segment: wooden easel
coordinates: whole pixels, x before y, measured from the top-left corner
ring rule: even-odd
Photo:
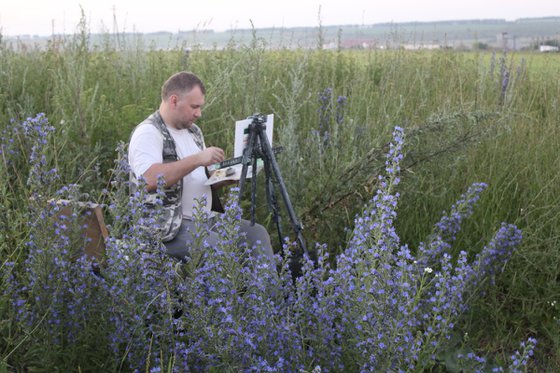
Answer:
[[[80,233],[84,238],[85,245],[83,249],[83,253],[96,259],[101,263],[103,261],[105,250],[105,242],[109,235],[108,230],[105,224],[101,205],[89,202],[81,202],[65,200],[57,200],[56,204],[62,207],[57,216],[64,216],[70,218],[74,212],[77,214],[78,223],[80,227]]]

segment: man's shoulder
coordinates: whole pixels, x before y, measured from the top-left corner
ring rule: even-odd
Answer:
[[[163,137],[151,118],[154,115],[151,115],[135,127],[130,137],[130,142],[133,143],[137,140],[142,139],[147,139],[163,141]]]
[[[141,124],[136,127],[133,132],[131,136],[130,142],[132,143],[136,140],[141,139],[159,140],[160,142],[164,139],[161,134],[157,128],[151,125],[147,124]]]
[[[150,124],[155,125],[157,116],[156,118],[158,111],[151,113],[148,117],[143,120],[138,126],[140,126],[146,124]]]
[[[155,112],[145,119],[135,127],[132,133],[132,136],[134,136],[146,134],[159,134],[161,138],[161,136],[160,132],[156,125],[155,118]]]

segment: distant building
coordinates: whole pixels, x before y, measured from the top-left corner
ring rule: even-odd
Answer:
[[[539,51],[542,52],[559,52],[560,50],[558,46],[540,45],[539,47]]]
[[[404,44],[402,47],[406,50],[434,50],[441,49],[444,47],[440,44],[430,44],[418,43],[416,44]]]
[[[376,43],[372,40],[354,39],[346,39],[339,42],[332,41],[323,45],[323,49],[333,50],[338,48],[345,49],[369,49],[374,47]]]
[[[498,47],[503,48],[501,49],[505,50],[509,49],[509,36],[508,32],[502,32],[497,34],[496,39]]]

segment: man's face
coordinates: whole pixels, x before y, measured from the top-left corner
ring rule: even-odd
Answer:
[[[205,97],[198,86],[197,86],[187,93],[176,95],[172,95],[171,97],[175,119],[173,125],[179,129],[185,129],[191,127],[192,124],[200,118],[202,114],[201,111],[205,101]]]

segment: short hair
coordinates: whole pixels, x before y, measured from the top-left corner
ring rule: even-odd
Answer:
[[[168,99],[171,95],[176,94],[186,93],[190,91],[197,86],[200,88],[201,92],[205,95],[206,93],[205,88],[203,82],[193,73],[184,71],[176,73],[169,78],[163,85],[161,91],[161,96],[162,100]]]

